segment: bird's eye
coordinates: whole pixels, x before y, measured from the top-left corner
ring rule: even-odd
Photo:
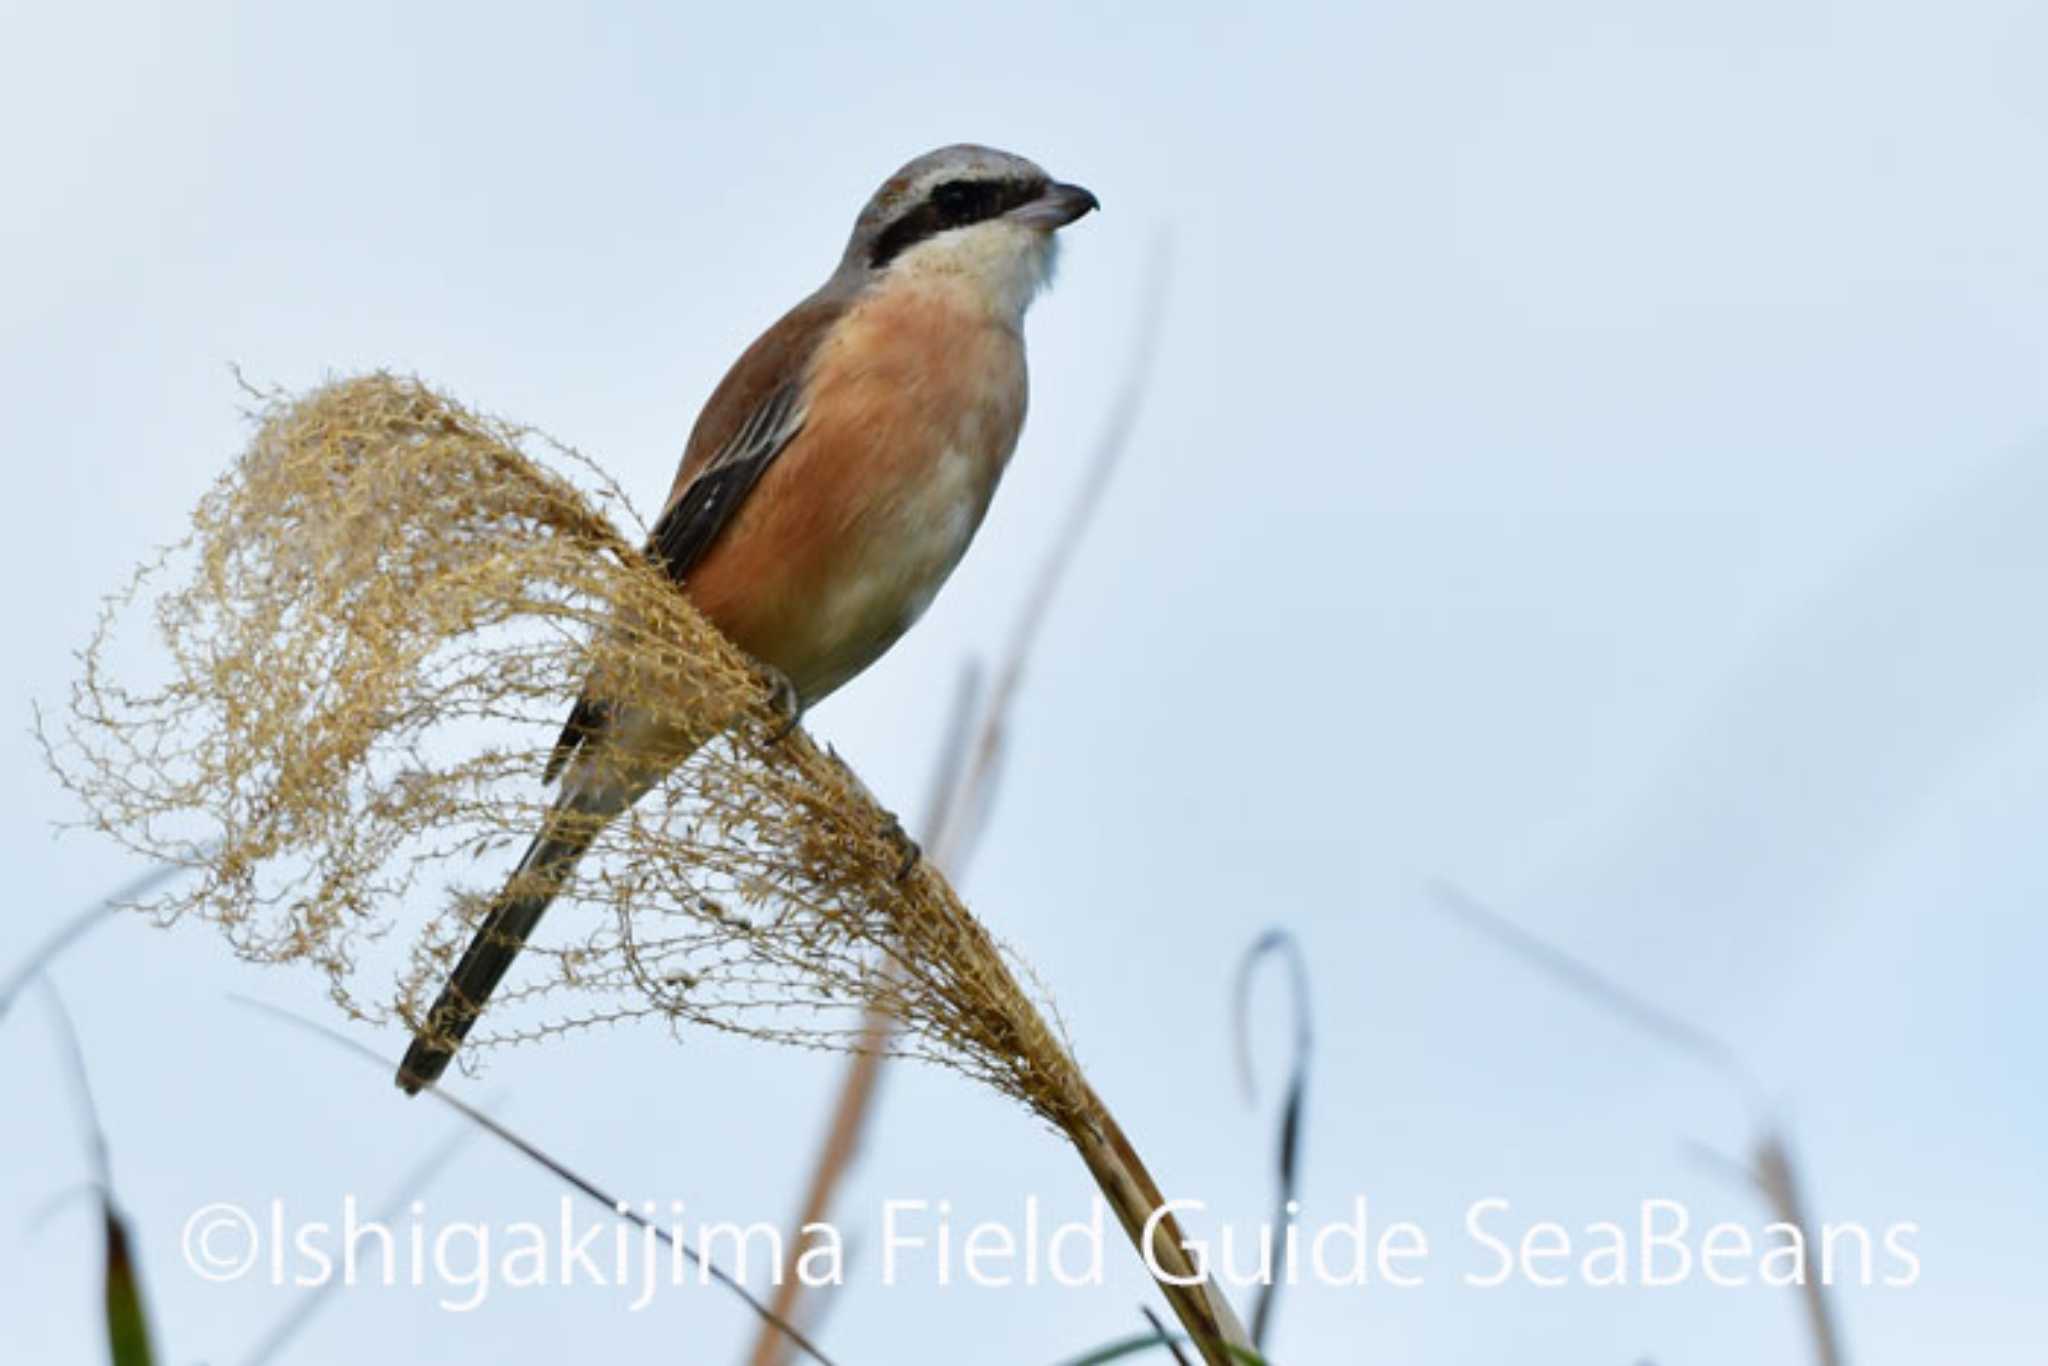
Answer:
[[[931,191],[931,201],[948,222],[958,224],[985,216],[984,209],[990,187],[982,183],[965,180],[943,182]]]

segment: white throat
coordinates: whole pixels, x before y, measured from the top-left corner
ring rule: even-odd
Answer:
[[[1000,218],[939,234],[908,249],[887,267],[884,276],[900,282],[932,285],[974,298],[1003,324],[1017,328],[1033,298],[1052,281],[1059,249],[1054,234]]]

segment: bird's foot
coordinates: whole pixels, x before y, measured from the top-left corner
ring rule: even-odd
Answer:
[[[883,837],[896,847],[903,856],[893,875],[893,880],[901,882],[908,878],[923,859],[923,850],[916,840],[911,837],[895,814],[884,809],[887,823],[883,830]],[[848,782],[867,800],[879,804],[858,774],[834,748],[828,745],[825,749],[826,757],[838,767]]]
[[[923,858],[923,852],[918,842],[909,835],[898,818],[891,814],[884,835],[891,843],[897,846],[903,857],[893,876],[893,880],[900,883],[909,877]]]
[[[756,660],[754,664],[756,672],[768,689],[770,705],[780,719],[767,738],[770,745],[778,744],[789,736],[802,721],[805,711],[800,694],[788,676],[775,667]]]

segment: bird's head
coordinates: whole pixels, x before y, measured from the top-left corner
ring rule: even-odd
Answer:
[[[1056,181],[1030,160],[991,148],[962,143],[932,151],[906,164],[877,190],[859,216],[836,278],[861,287],[885,279],[949,277],[978,289],[996,309],[1019,318],[1032,297],[1050,278],[1056,255],[1056,231],[1100,206],[1095,196],[1085,188]]]

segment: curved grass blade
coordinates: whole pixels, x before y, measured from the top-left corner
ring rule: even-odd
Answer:
[[[1236,986],[1234,1015],[1240,1078],[1248,1102],[1256,1098],[1249,1042],[1248,1011],[1250,988],[1258,965],[1270,955],[1283,955],[1289,967],[1294,1016],[1294,1049],[1275,1147],[1277,1185],[1275,1228],[1290,1224],[1299,1184],[1300,1154],[1306,1097],[1313,1047],[1313,1035],[1308,972],[1298,941],[1288,932],[1278,928],[1267,931],[1247,950],[1240,963]],[[1282,1278],[1272,1277],[1263,1284],[1254,1303],[1249,1329],[1254,1344],[1263,1349]]]
[[[100,1206],[104,1243],[102,1303],[112,1366],[153,1366],[155,1354],[129,1228],[114,1199],[108,1145],[91,1089],[83,1051],[75,1026],[54,984],[45,976],[42,980],[56,1033],[61,1042],[86,1136]]]

